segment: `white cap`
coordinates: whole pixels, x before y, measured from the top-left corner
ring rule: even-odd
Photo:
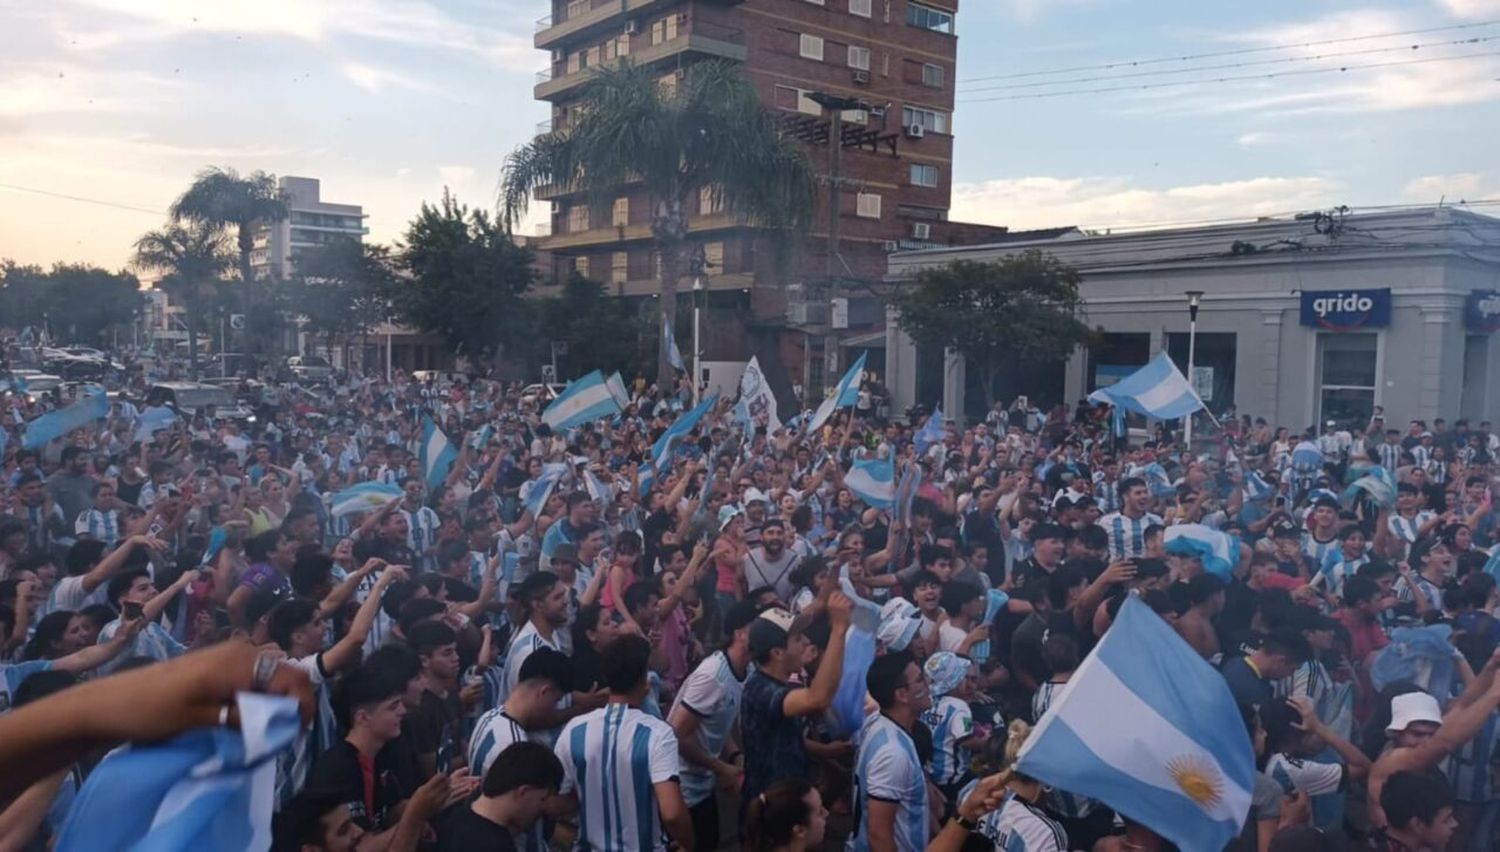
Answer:
[[[1415,722],[1430,722],[1441,726],[1442,716],[1437,700],[1432,696],[1424,692],[1413,692],[1394,697],[1391,702],[1392,718],[1386,729],[1387,733],[1398,733],[1406,730]]]
[[[744,492],[742,503],[745,507],[757,502],[765,503],[769,502],[768,496],[755,487],[750,487]]]

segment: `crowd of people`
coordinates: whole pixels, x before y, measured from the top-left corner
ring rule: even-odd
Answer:
[[[1168,427],[1136,440],[1113,432],[1108,411],[1001,407],[977,424],[887,422],[871,407],[844,409],[816,428],[745,423],[726,399],[659,459],[652,446],[695,401],[687,385],[661,390],[637,378],[623,413],[557,434],[515,384],[479,380],[450,384],[339,373],[324,382],[275,384],[251,420],[171,413],[140,376],[106,418],[29,449],[24,426],[71,400],[11,391],[0,396],[0,713],[42,724],[38,710],[118,695],[120,737],[159,729],[162,702],[198,671],[233,671],[247,690],[293,679],[307,699],[307,729],[277,760],[274,847],[305,850],[591,849],[1154,850],[1173,847],[1120,803],[1052,787],[1014,768],[1018,752],[1130,596],[1138,596],[1223,675],[1258,759],[1253,802],[1235,849],[1485,850],[1497,848],[1500,625],[1496,623],[1497,440],[1488,423],[1370,423],[1295,433],[1238,417],[1187,451]],[[0,847],[42,849],[64,829],[79,793],[112,741],[52,752],[56,767],[26,786],[0,782]],[[850,732],[833,715],[859,608],[879,607],[878,650],[865,675],[862,722]],[[882,503],[846,480],[858,460],[886,459],[916,487],[907,507]],[[1196,525],[1234,537],[1227,572],[1163,544],[1173,525]],[[428,419],[460,450],[451,465],[434,471],[422,444]],[[381,505],[339,499],[365,483],[401,489]],[[1380,473],[1391,493],[1350,486]],[[212,709],[182,715],[185,724],[214,724]]]

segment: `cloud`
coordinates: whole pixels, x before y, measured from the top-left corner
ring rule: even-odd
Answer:
[[[181,91],[182,85],[168,77],[121,69],[106,71],[68,63],[29,63],[12,65],[0,72],[0,116],[17,117],[51,115],[67,113],[107,113],[147,111],[164,105]]]
[[[1437,5],[1451,16],[1463,19],[1489,19],[1500,15],[1500,0],[1437,0]]]
[[[1013,18],[1024,23],[1035,23],[1050,12],[1058,11],[1063,7],[1077,6],[1091,4],[1095,0],[1002,0],[1002,6],[1008,10]]]
[[[1239,147],[1247,149],[1262,147],[1278,142],[1282,138],[1281,134],[1265,131],[1254,131],[1244,133],[1237,138],[1236,143]]]
[[[1459,173],[1432,175],[1418,177],[1408,182],[1401,193],[1404,199],[1417,203],[1435,203],[1442,199],[1450,203],[1465,200],[1472,201],[1500,197],[1500,175],[1486,172],[1464,172]]]
[[[401,88],[433,95],[446,96],[446,91],[435,85],[396,70],[375,66],[352,60],[342,60],[336,66],[339,73],[360,88],[372,93],[379,93],[390,87]]]
[[[477,173],[474,167],[449,165],[438,167],[438,175],[445,185],[454,186],[465,184],[473,179]]]
[[[952,216],[955,220],[1010,226],[1017,229],[1071,225],[1089,228],[1115,228],[1201,220],[1242,219],[1280,214],[1326,206],[1334,201],[1343,188],[1338,182],[1322,177],[1260,177],[1234,181],[1156,188],[1144,187],[1131,177],[1072,177],[1032,176],[954,185]]]

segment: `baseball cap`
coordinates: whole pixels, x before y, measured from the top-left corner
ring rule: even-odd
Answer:
[[[749,601],[738,601],[729,608],[725,614],[723,621],[723,630],[727,637],[736,631],[752,624],[758,617],[760,610],[755,604]]]
[[[1391,722],[1386,729],[1387,733],[1395,733],[1405,731],[1414,723],[1421,722],[1442,723],[1441,711],[1435,698],[1424,692],[1413,692],[1394,697],[1391,702],[1392,710]]]
[[[755,502],[768,503],[769,499],[763,492],[756,488],[752,487],[744,492],[742,504],[747,507]]]
[[[725,529],[732,520],[742,514],[738,508],[730,505],[726,505],[720,508],[717,519],[719,531]]]
[[[916,606],[903,598],[895,597],[887,601],[881,607],[879,624],[876,639],[889,650],[898,652],[907,649],[921,624],[920,612]]]
[[[552,562],[567,562],[576,564],[579,563],[579,555],[578,548],[575,544],[569,543],[562,543],[555,548],[551,559]]]
[[[794,617],[789,611],[778,607],[773,607],[763,611],[749,624],[749,643],[752,654],[758,657],[776,648],[784,647],[789,639]]]

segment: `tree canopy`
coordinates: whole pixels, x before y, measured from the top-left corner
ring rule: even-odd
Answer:
[[[387,299],[396,281],[395,261],[388,247],[347,239],[334,241],[303,252],[298,256],[294,274],[284,287],[286,309],[302,318],[306,332],[332,338],[338,335],[364,333],[385,317]]]
[[[17,329],[27,326],[46,327],[59,340],[97,344],[105,341],[111,326],[130,326],[144,304],[137,278],[128,272],[113,272],[91,265],[57,263],[51,269],[0,261],[0,314],[5,325]]]
[[[610,297],[602,284],[583,278],[575,273],[565,283],[557,297],[536,300],[544,340],[567,344],[567,355],[558,359],[560,376],[575,377],[597,368],[607,372],[618,370],[627,375],[646,372],[654,363],[657,332],[655,323],[643,317],[627,300]]]
[[[920,344],[950,347],[965,355],[971,367],[980,371],[987,406],[993,406],[995,379],[1003,368],[1025,364],[1053,363],[1067,358],[1077,346],[1089,343],[1095,332],[1078,316],[1083,303],[1078,291],[1080,278],[1077,271],[1048,254],[1033,249],[992,262],[959,261],[920,272],[912,284],[903,286],[888,301],[898,314],[901,328]]]

